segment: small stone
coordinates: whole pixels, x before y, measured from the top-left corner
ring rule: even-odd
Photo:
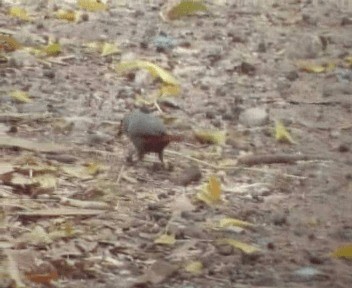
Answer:
[[[55,72],[53,70],[49,69],[45,69],[43,72],[43,76],[48,78],[51,79],[55,78]]]
[[[265,108],[249,108],[241,113],[239,117],[239,119],[240,123],[248,127],[255,127],[262,126],[266,124],[267,124],[269,118],[268,113]]]
[[[256,70],[255,66],[247,62],[242,62],[239,68],[240,72],[240,73],[248,75],[253,75],[255,74],[255,70]]]
[[[260,53],[265,53],[267,50],[265,42],[263,42],[265,41],[261,42],[258,44],[258,49],[256,50]]]
[[[346,16],[342,18],[341,22],[341,26],[350,25],[352,24],[352,17],[346,17]]]
[[[183,186],[186,186],[192,183],[193,182],[198,182],[201,178],[202,175],[200,170],[198,166],[192,166],[187,168],[186,168],[178,178],[178,183]]]
[[[294,70],[292,71],[291,71],[286,74],[286,78],[291,81],[294,81],[298,79],[299,77],[298,73],[296,73],[298,72]]]
[[[338,151],[342,153],[345,153],[350,151],[350,149],[349,145],[345,143],[341,143],[338,147]]]
[[[225,244],[224,245],[220,245],[216,247],[219,254],[224,256],[228,256],[232,254],[233,254],[234,250],[234,249],[231,245]]]
[[[277,213],[272,216],[272,220],[273,224],[277,226],[281,226],[287,224],[287,216],[285,214],[279,213]]]

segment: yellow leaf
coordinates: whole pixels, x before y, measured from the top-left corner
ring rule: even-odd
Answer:
[[[178,4],[174,6],[168,11],[167,12],[167,18],[171,20],[177,19],[187,15],[194,14],[195,12],[202,11],[207,11],[207,8],[205,4],[203,4],[203,1],[189,0],[183,0],[178,3]]]
[[[352,56],[347,56],[345,59],[345,60],[347,63],[348,64],[352,66]]]
[[[109,43],[103,43],[101,50],[101,56],[106,56],[114,54],[120,53],[120,51],[115,44]]]
[[[100,164],[91,162],[91,163],[86,164],[86,169],[87,173],[91,175],[95,175],[99,173],[99,172],[103,170],[103,168]]]
[[[88,11],[93,12],[103,11],[107,9],[107,6],[99,0],[77,0],[77,4],[79,8],[84,9]]]
[[[48,56],[56,56],[61,53],[61,45],[58,43],[53,43],[48,45],[44,47],[43,47],[42,51]]]
[[[20,48],[21,48],[21,44],[15,39],[13,37],[6,35],[0,34],[0,51],[11,52],[16,50]]]
[[[224,218],[220,220],[219,225],[221,228],[225,228],[230,226],[245,227],[251,227],[255,225],[249,222],[244,221],[232,218]]]
[[[333,257],[339,258],[343,258],[352,259],[352,243],[348,243],[350,244],[343,245],[338,247],[332,254]]]
[[[18,6],[14,6],[10,8],[9,15],[25,21],[29,21],[31,20],[27,13],[27,11],[25,9]]]
[[[276,121],[275,126],[275,137],[278,142],[284,142],[288,143],[295,144],[295,142],[290,134],[287,130],[286,128],[281,121]]]
[[[181,93],[181,89],[180,86],[176,85],[163,85],[160,90],[160,97],[164,97],[175,96],[179,95]]]
[[[56,188],[57,184],[57,179],[54,175],[50,174],[42,174],[44,175],[40,175],[33,178],[33,182],[36,183],[38,183],[41,188],[46,189],[52,189]]]
[[[226,140],[226,131],[220,131],[202,130],[194,130],[194,134],[197,139],[202,143],[206,143],[220,145],[224,144]]]
[[[88,179],[92,178],[92,176],[86,168],[87,167],[78,166],[66,165],[62,165],[61,168],[63,171],[65,173],[70,176],[82,179]]]
[[[10,94],[11,97],[20,102],[28,103],[32,101],[29,97],[27,92],[19,90],[14,90],[16,91],[12,91]]]
[[[191,261],[193,262],[189,262],[185,267],[185,270],[190,273],[198,275],[202,272],[203,266],[202,262],[198,261]]]
[[[306,72],[313,73],[321,73],[326,71],[326,67],[322,65],[321,65],[306,61],[301,61],[297,63],[298,67],[302,70]]]
[[[154,241],[155,244],[173,245],[174,245],[176,241],[176,240],[174,235],[163,234],[156,239]]]
[[[242,251],[247,254],[250,254],[257,251],[260,251],[260,249],[253,246],[247,244],[243,242],[232,239],[224,239],[220,242],[223,243],[228,244],[236,248],[241,250]]]
[[[71,10],[66,10],[60,9],[55,13],[55,17],[58,19],[70,21],[72,22],[76,20],[76,12],[75,12]]]
[[[209,205],[212,205],[220,202],[221,200],[221,188],[220,181],[215,177],[217,176],[211,176],[207,185],[198,193],[196,195],[197,198],[202,201]]]
[[[150,62],[141,60],[136,60],[132,61],[126,61],[121,63],[116,66],[116,71],[119,72],[123,72],[138,68],[141,69],[145,69],[149,71],[153,76],[154,77],[158,77],[164,82],[171,85],[178,86],[179,86],[179,84],[177,80],[168,72],[162,68]]]

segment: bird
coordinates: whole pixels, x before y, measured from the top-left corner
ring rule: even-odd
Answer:
[[[142,111],[138,109],[128,114],[122,119],[119,134],[125,133],[133,144],[137,151],[139,160],[143,160],[145,154],[152,152],[157,153],[159,158],[162,163],[164,163],[163,156],[163,152],[165,148],[170,142],[175,141],[182,141],[183,137],[180,135],[172,135],[167,133],[164,124],[162,120],[151,114]]]

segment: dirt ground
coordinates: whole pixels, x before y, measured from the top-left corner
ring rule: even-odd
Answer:
[[[263,1],[206,1],[208,11],[166,22],[159,15],[165,1],[110,1],[106,12],[82,12],[80,21],[72,22],[53,18],[56,9],[77,8],[68,1],[42,1],[22,2],[34,21],[23,21],[7,15],[12,1],[0,1],[0,33],[11,35],[26,47],[44,46],[49,38],[59,40],[62,51],[58,56],[42,58],[33,55],[22,49],[2,52],[0,67],[0,152],[1,246],[0,287],[14,287],[23,281],[29,287],[41,287],[49,278],[53,287],[159,287],[182,288],[211,287],[352,287],[352,261],[330,257],[338,246],[352,242],[352,69],[352,40],[352,1]],[[117,137],[119,123],[123,116],[149,98],[161,85],[144,70],[134,70],[128,74],[119,74],[111,67],[123,60],[145,59],[169,71],[181,84],[182,94],[159,102],[148,107],[157,115],[162,115],[169,131],[190,136],[193,128],[227,131],[226,144],[210,145],[191,140],[169,145],[165,154],[166,168],[160,167],[157,157],[148,154],[144,161],[130,165],[124,160],[131,145],[127,137]],[[195,198],[212,174],[221,182],[222,203],[210,207]],[[120,53],[103,57],[98,53],[88,52],[85,45],[92,41],[116,42]],[[242,156],[263,155],[294,157],[301,161],[286,160],[268,164],[258,160],[253,166],[237,162]],[[56,186],[40,184],[38,189],[22,179],[27,172],[50,175]],[[295,144],[281,143],[274,138],[275,120],[281,120],[290,132]],[[254,226],[218,228],[216,222],[229,217],[250,222]],[[232,238],[257,248],[254,253],[246,253],[220,240]],[[25,90],[33,101],[28,103],[18,102],[8,95],[14,90]],[[298,64],[303,60],[327,68],[319,73],[311,73]],[[164,244],[154,242],[165,233],[175,238]],[[185,183],[189,176],[195,177],[193,183]],[[83,174],[90,166],[95,173]]]

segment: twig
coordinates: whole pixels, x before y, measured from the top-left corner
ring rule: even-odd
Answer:
[[[191,160],[193,161],[204,165],[215,169],[221,169],[221,167],[217,166],[202,160],[200,160],[196,158],[186,155],[180,153],[176,151],[169,150],[165,150],[165,152],[169,154],[174,155],[180,156],[186,159]]]
[[[122,177],[125,167],[125,165],[123,164],[120,169],[118,176],[116,180],[116,185],[118,185]]]
[[[317,156],[303,155],[281,154],[265,154],[261,155],[249,155],[243,156],[238,159],[239,164],[244,164],[250,166],[254,165],[279,163],[292,164],[296,163],[298,161],[321,160],[329,160],[326,158]]]

